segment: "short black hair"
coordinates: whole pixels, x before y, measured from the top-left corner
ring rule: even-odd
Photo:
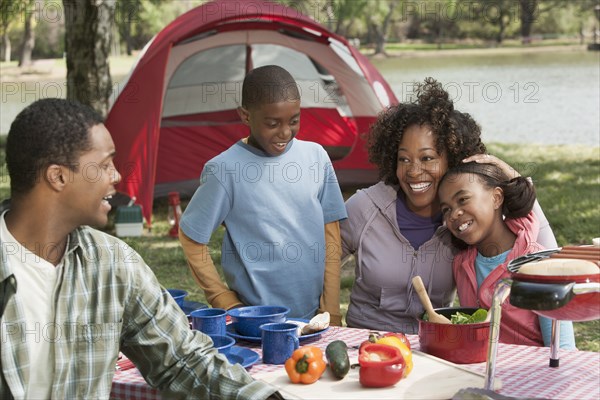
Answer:
[[[12,123],[7,137],[6,148],[6,161],[11,183],[11,196],[28,193],[35,185],[40,175],[49,165],[54,164],[64,165],[73,170],[77,170],[77,160],[82,153],[91,149],[89,131],[93,126],[103,123],[102,117],[90,107],[79,103],[62,99],[50,98],[36,101],[21,111]]]
[[[426,125],[430,126],[434,135],[437,153],[446,153],[449,168],[461,163],[462,159],[475,154],[482,154],[486,152],[486,148],[481,139],[481,128],[469,114],[455,110],[451,99],[440,83],[432,78],[426,78],[424,82],[416,84],[416,99],[411,102],[402,103],[390,107],[381,113],[371,128],[367,140],[368,144],[369,160],[378,167],[379,178],[389,185],[395,185],[400,184],[396,175],[398,152],[398,147],[406,129],[413,125]]]
[[[300,92],[297,83],[289,72],[280,66],[272,65],[267,65],[251,70],[246,76],[243,82],[242,91],[242,106],[247,109],[255,108],[262,105],[290,101],[295,101],[300,100]]]

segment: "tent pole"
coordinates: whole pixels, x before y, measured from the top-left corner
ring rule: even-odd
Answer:
[[[245,72],[247,75],[249,71],[253,69],[252,60],[252,49],[250,45],[248,43],[246,46],[246,55]]]

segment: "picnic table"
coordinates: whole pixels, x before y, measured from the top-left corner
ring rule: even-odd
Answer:
[[[483,387],[486,363],[459,365],[453,364],[420,352],[418,335],[407,335],[413,348],[414,368],[409,376],[390,388],[376,389],[362,388],[358,382],[358,370],[353,368],[343,380],[336,380],[327,373],[316,383],[311,385],[291,385],[281,365],[269,365],[258,362],[249,368],[249,372],[254,378],[264,380],[278,387],[285,398],[305,399],[338,398],[342,399],[357,398],[397,399],[402,398],[450,398],[463,387]],[[565,399],[600,399],[600,353],[595,352],[560,350],[560,367],[551,369],[548,365],[550,349],[545,347],[499,344],[495,380],[496,392],[501,395],[515,397]],[[111,399],[161,399],[160,392],[148,385],[135,367],[116,371],[113,380]],[[369,330],[340,327],[331,327],[321,335],[300,344],[317,346],[323,349],[333,340],[343,340],[348,344],[351,362],[356,362],[359,344],[368,338]],[[236,346],[246,347],[261,355],[260,343],[237,341]]]

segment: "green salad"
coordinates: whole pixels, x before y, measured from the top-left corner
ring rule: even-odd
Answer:
[[[451,315],[450,320],[452,324],[468,324],[484,322],[487,319],[488,311],[484,309],[479,309],[470,315],[462,312],[456,312],[455,314]],[[427,312],[425,312],[422,319],[425,321],[429,320]]]
[[[484,322],[487,317],[488,311],[484,309],[479,309],[470,315],[460,312],[456,312],[458,313],[452,315],[450,319],[452,324],[468,324]]]

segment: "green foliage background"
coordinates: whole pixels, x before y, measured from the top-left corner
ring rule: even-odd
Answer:
[[[463,41],[494,44],[502,19],[505,39],[520,40],[520,0],[471,1],[465,0],[275,0],[303,13],[323,24],[337,33],[347,37],[359,38],[365,46],[374,42],[373,27],[382,24],[390,9],[390,4],[394,4],[388,36],[388,43],[426,42],[431,43]],[[6,31],[12,45],[12,59],[16,59],[23,36],[25,15],[34,13],[33,20],[36,42],[33,52],[33,59],[64,57],[64,14],[61,0],[7,0],[0,3],[0,34]],[[176,17],[205,2],[201,0],[118,0],[114,20],[112,56],[125,52],[124,33],[129,31],[134,49],[142,49],[149,40]],[[593,10],[598,0],[536,0],[537,6],[535,14],[532,35],[542,38],[579,38],[581,33],[591,37],[591,32],[598,24]]]

